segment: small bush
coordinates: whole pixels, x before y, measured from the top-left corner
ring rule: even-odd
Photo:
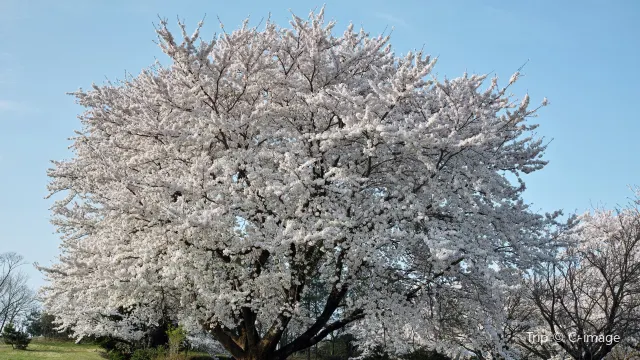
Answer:
[[[31,340],[28,335],[29,334],[16,330],[13,324],[9,323],[4,327],[2,335],[5,343],[11,345],[13,349],[25,350],[29,344]]]
[[[139,349],[134,351],[131,357],[131,360],[154,360],[155,356],[155,355],[151,349]]]
[[[164,348],[160,347],[161,348],[138,349],[134,351],[130,359],[133,360],[155,360],[159,358],[165,358],[165,352]]]
[[[181,326],[176,327],[170,326],[166,332],[168,337],[169,353],[172,355],[176,355],[182,350],[186,350],[188,345],[187,342],[187,338],[186,333]]]
[[[107,353],[107,358],[110,360],[127,360],[127,356],[121,352],[120,352],[116,350],[112,350]]]

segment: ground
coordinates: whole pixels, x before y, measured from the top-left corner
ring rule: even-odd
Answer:
[[[6,345],[0,339],[0,360],[35,360],[50,359],[73,360],[103,360],[106,358],[102,349],[96,345],[88,344],[82,344],[78,345],[73,342],[65,341],[46,340],[36,338],[31,342],[26,350],[13,350],[10,345]],[[212,359],[203,353],[195,352],[189,352],[189,360],[196,360]],[[307,360],[306,354],[302,353],[294,355],[289,359],[293,360]],[[313,353],[312,359],[318,358]]]
[[[27,350],[13,350],[11,346],[0,342],[0,359],[5,360],[29,360],[52,359],[77,360],[101,360],[105,359],[101,355],[102,351],[98,346],[85,344],[79,345],[72,342],[48,341],[44,340],[34,339],[29,345]]]
[[[31,360],[52,359],[75,360],[104,360],[104,351],[96,345],[86,344],[79,345],[72,342],[51,341],[47,340],[35,339],[29,344],[27,350],[13,350],[10,345],[7,345],[0,341],[0,360]],[[202,353],[194,353],[190,352],[190,359],[193,356],[202,356]]]

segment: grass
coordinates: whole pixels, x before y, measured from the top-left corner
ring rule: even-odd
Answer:
[[[97,345],[85,344],[76,344],[72,342],[53,341],[37,339],[33,339],[26,350],[13,350],[11,346],[0,342],[0,359],[5,360],[33,360],[48,359],[83,360],[105,360],[101,355],[103,352]]]
[[[11,346],[6,344],[0,339],[0,360],[30,360],[53,359],[76,360],[104,360],[105,353],[99,346],[91,344],[76,344],[70,341],[62,341],[39,339],[33,339],[26,350],[13,350]],[[190,351],[187,359],[207,358],[206,353],[194,352]]]
[[[70,341],[47,340],[37,338],[33,339],[26,350],[13,350],[10,345],[6,345],[0,338],[0,360],[30,360],[53,359],[76,360],[104,360],[105,353],[99,346],[91,344],[76,344]],[[205,353],[189,351],[189,355],[186,359],[213,359]],[[289,358],[292,360],[306,360],[306,354],[297,354]],[[182,355],[181,359],[184,359],[184,355]],[[312,354],[312,359],[316,357]]]

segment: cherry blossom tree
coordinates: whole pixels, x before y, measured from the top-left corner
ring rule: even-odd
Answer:
[[[529,108],[529,95],[518,101],[507,91],[520,75],[516,73],[504,88],[482,74],[439,80],[430,74],[436,61],[418,51],[399,56],[390,49],[388,36],[372,37],[350,25],[339,37],[333,33],[335,22],[324,20],[324,8],[305,19],[294,16],[287,29],[268,21],[261,29],[250,27],[247,20],[239,29],[203,42],[198,29],[190,36],[182,23],[180,40],[169,31],[165,20],[157,30],[160,46],[173,62],[168,68],[158,64],[135,77],[73,93],[85,110],[73,146],[73,158],[54,162],[49,190],[67,195],[53,205],[53,221],[62,235],[62,253],[58,263],[45,269],[50,283],[43,293],[47,310],[59,317],[62,327],[72,327],[77,337],[106,334],[135,339],[143,335],[139,325],[157,323],[167,308],[171,317],[189,331],[208,333],[238,359],[280,359],[314,345],[339,328],[366,334],[361,347],[384,343],[389,350],[402,351],[406,334],[418,331],[426,341],[433,338],[434,325],[422,312],[435,289],[445,288],[452,292],[504,276],[500,269],[533,267],[556,245],[548,236],[556,215],[534,214],[520,197],[526,186],[521,176],[543,168],[545,144],[531,133],[537,126],[528,121],[538,110]],[[320,311],[314,315],[302,303],[313,280],[326,287]],[[295,336],[280,344],[283,332],[291,327]]]
[[[461,293],[441,297],[439,306],[449,306],[447,313],[464,315],[445,317],[440,336],[472,353],[479,359],[500,359],[511,356],[520,359],[558,359],[565,358],[582,359],[629,358],[637,346],[640,332],[640,228],[640,199],[636,198],[628,207],[614,211],[599,209],[571,219],[558,235],[563,238],[564,247],[558,249],[555,261],[541,263],[535,272],[526,273],[520,282],[494,282],[489,289],[483,291],[484,296],[476,298],[474,292],[469,292],[470,298],[463,298]],[[501,341],[502,348],[494,345]]]
[[[616,211],[598,210],[583,215],[578,226],[566,234],[574,245],[562,252],[557,262],[551,264],[531,281],[531,294],[535,310],[543,320],[546,330],[560,347],[574,359],[603,359],[618,345],[637,347],[640,334],[640,213],[638,209],[640,198],[636,198],[634,202],[625,208]]]

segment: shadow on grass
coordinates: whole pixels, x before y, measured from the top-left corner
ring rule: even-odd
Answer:
[[[25,349],[20,350],[14,349],[10,350],[19,353],[23,353],[21,352],[28,353],[50,353],[48,352],[55,353],[65,353],[69,351],[67,351],[56,349]]]

